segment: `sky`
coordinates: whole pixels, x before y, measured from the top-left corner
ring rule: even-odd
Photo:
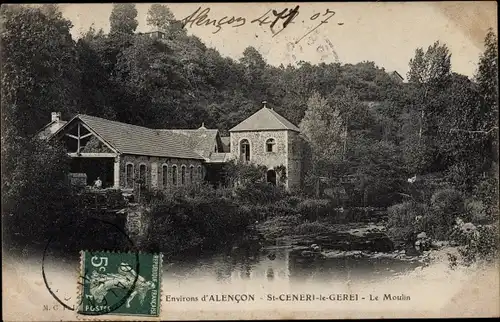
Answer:
[[[483,49],[483,41],[489,26],[497,33],[496,1],[469,2],[451,2],[331,2],[302,3],[298,2],[277,3],[166,3],[177,19],[187,18],[199,8],[198,14],[205,9],[206,19],[228,21],[234,16],[232,24],[222,24],[220,30],[212,25],[204,25],[199,19],[187,27],[189,33],[198,36],[207,46],[216,48],[222,55],[239,59],[246,47],[252,46],[259,50],[268,63],[278,66],[282,64],[295,64],[301,60],[313,63],[325,62],[356,63],[363,61],[371,61],[389,71],[395,70],[406,78],[408,63],[418,47],[426,48],[438,40],[447,45],[452,54],[452,68],[455,72],[472,77],[476,71],[479,58]],[[95,28],[109,31],[109,17],[112,7],[111,3],[95,4],[59,4],[63,15],[73,22],[72,35],[76,39],[93,24]],[[274,16],[269,10],[288,13],[298,5],[298,15],[280,32],[274,36],[269,25],[251,21],[268,13],[268,22]],[[147,3],[137,3],[139,32],[150,31],[146,21],[146,14],[151,4]],[[274,32],[281,30],[285,18],[275,23]]]

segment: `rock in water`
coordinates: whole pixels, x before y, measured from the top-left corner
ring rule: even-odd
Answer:
[[[421,254],[413,247],[409,247],[405,249],[405,254],[406,256],[410,256],[415,257],[413,256],[418,256]]]

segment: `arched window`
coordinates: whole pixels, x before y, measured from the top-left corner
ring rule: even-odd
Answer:
[[[162,187],[167,187],[168,183],[168,167],[167,165],[163,165],[162,168]]]
[[[194,182],[194,166],[192,165],[191,164],[189,172],[190,182],[192,185]]]
[[[178,175],[177,172],[177,167],[178,166],[174,165],[172,167],[172,184],[173,186],[177,186],[177,178],[178,180],[177,175]]]
[[[181,185],[185,185],[186,173],[186,168],[183,164],[181,167]]]
[[[250,144],[248,140],[247,139],[243,139],[240,143],[240,160],[245,161],[250,161]]]
[[[145,164],[141,164],[139,167],[139,178],[141,187],[143,188],[147,186],[146,178],[147,168]]]
[[[126,187],[129,188],[133,188],[134,170],[134,165],[131,163],[127,163],[126,168]]]
[[[266,140],[266,152],[276,152],[275,149],[275,144],[276,144],[275,140],[276,139],[270,138]]]

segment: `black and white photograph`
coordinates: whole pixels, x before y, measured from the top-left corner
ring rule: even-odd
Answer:
[[[5,4],[0,5],[2,240],[2,321],[103,321],[408,318],[500,317],[498,158],[498,54],[497,3],[492,1],[436,2],[97,3]]]

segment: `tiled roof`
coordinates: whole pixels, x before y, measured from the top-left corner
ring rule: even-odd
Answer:
[[[68,122],[64,121],[58,120],[60,121],[52,121],[43,127],[37,134],[40,138],[48,139],[49,138],[62,127]]]
[[[194,151],[205,158],[209,158],[211,153],[214,152],[218,131],[217,129],[207,129],[203,127],[197,129],[183,129],[161,130],[159,131],[167,132],[179,135],[184,137],[184,140],[189,147]]]
[[[246,131],[267,130],[290,130],[300,132],[299,128],[274,111],[274,110],[264,107],[258,111],[231,129],[230,128],[230,132]]]
[[[175,133],[128,124],[87,115],[79,114],[73,120],[77,118],[81,120],[100,136],[109,144],[119,151],[118,153],[150,156],[179,158],[190,159],[203,159],[203,157],[196,153],[186,145],[185,139],[180,135]]]
[[[208,161],[210,163],[224,163],[231,159],[231,153],[211,153],[210,157]]]

